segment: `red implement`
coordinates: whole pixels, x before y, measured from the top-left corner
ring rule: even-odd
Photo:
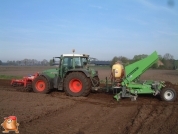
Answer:
[[[16,86],[22,86],[27,87],[28,82],[29,83],[33,83],[32,82],[38,75],[39,77],[39,73],[36,73],[36,74],[29,76],[23,77],[23,79],[18,79],[20,80],[16,79],[12,79],[11,84],[11,85],[15,87]]]

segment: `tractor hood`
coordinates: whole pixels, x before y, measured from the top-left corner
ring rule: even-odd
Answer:
[[[50,78],[54,78],[57,74],[58,76],[58,71],[60,70],[56,69],[47,69],[49,70],[44,70],[41,74],[49,76]]]

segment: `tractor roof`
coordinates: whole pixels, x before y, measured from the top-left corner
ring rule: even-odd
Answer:
[[[74,57],[72,56],[77,57],[89,57],[89,55],[85,54],[62,54],[63,57]]]

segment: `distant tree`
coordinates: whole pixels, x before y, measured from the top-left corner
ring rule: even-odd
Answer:
[[[0,65],[2,65],[2,61],[0,59]]]
[[[28,64],[28,59],[24,59],[23,62],[25,66]]]
[[[156,69],[158,68],[158,64],[156,63],[154,63],[151,68]]]
[[[139,55],[135,55],[133,58],[133,61],[137,61],[142,59],[148,56],[149,55],[143,54]]]
[[[158,55],[160,61],[161,59],[161,62],[163,58],[162,55]]]
[[[8,59],[7,63],[8,65],[12,65],[12,61],[9,61]]]
[[[178,60],[174,60],[174,69],[178,69]]]
[[[113,57],[112,61],[111,59],[110,67],[112,67],[115,63],[115,62],[119,60],[119,58],[115,56],[116,57]]]
[[[124,65],[129,63],[129,59],[128,58],[123,56],[119,56],[118,59],[120,62],[121,60]]]
[[[112,58],[114,59],[111,60],[110,67],[111,67],[116,63],[114,62],[119,61],[124,65],[130,64],[129,63],[129,59],[128,58],[123,56],[119,56],[119,57],[116,56]]]
[[[165,68],[168,69],[174,69],[174,58],[171,54],[167,53],[163,56],[163,57],[162,61],[164,65]]]
[[[52,65],[53,67],[53,59],[50,59],[49,63],[51,67]]]
[[[173,60],[174,58],[171,54],[167,53],[162,57],[166,60]]]
[[[41,60],[41,64],[47,66],[45,65],[49,65],[49,63],[45,58],[42,62]]]

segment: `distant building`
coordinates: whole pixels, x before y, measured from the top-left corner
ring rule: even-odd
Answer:
[[[111,62],[112,61],[101,61],[97,60],[99,61],[91,61],[90,64],[98,66],[109,66]]]

